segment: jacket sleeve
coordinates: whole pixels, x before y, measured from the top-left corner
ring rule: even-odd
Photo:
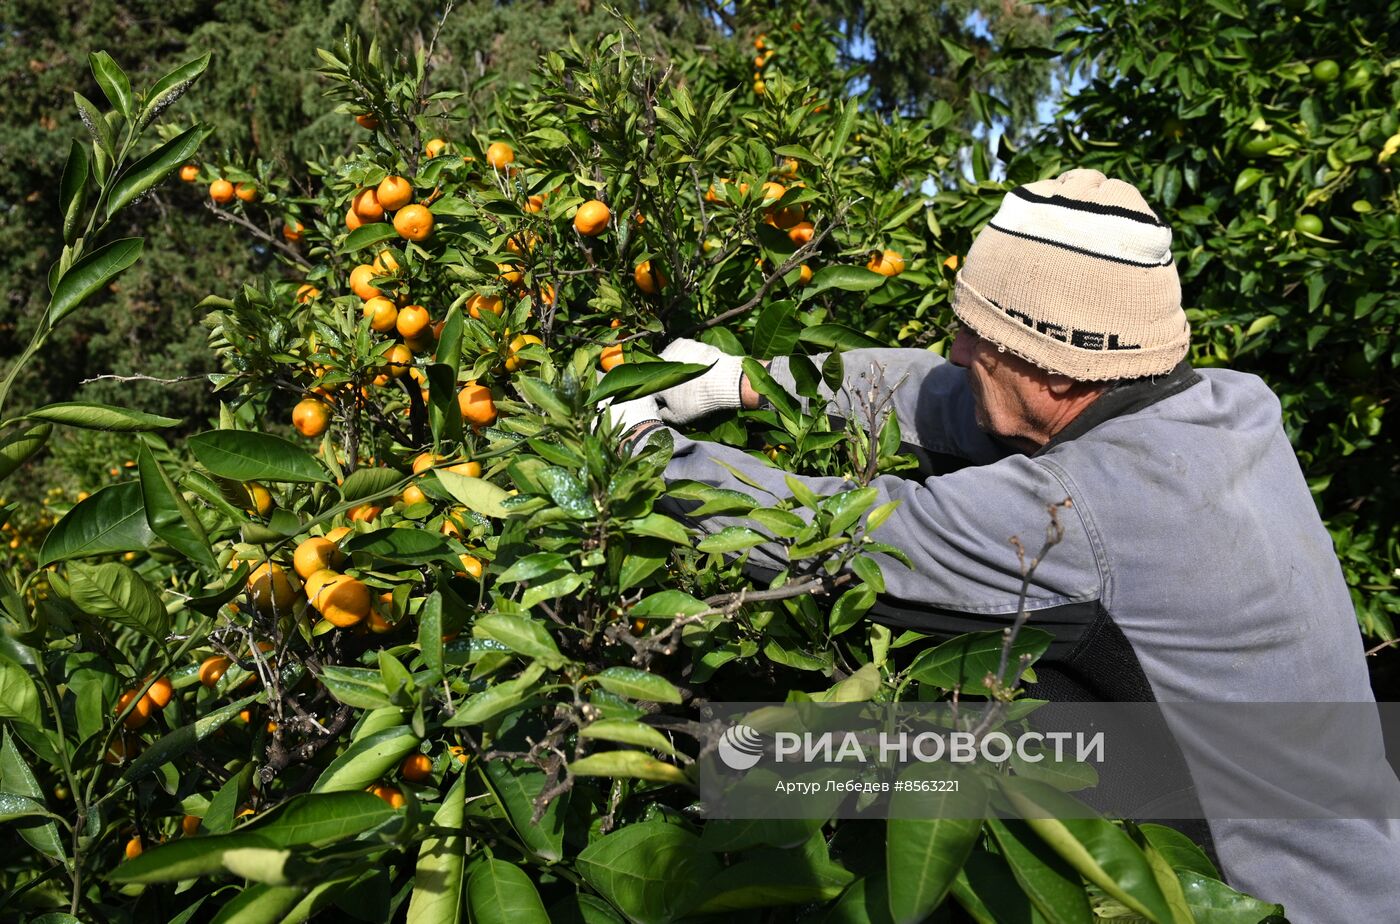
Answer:
[[[966,371],[928,350],[881,348],[849,350],[843,353],[843,386],[835,393],[823,382],[819,392],[827,401],[827,415],[842,420],[861,417],[859,397],[872,391],[892,396],[891,407],[899,423],[903,442],[925,451],[952,456],[981,465],[1006,456],[1009,451],[981,431],[976,424]],[[774,360],[769,370],[775,381],[790,394],[796,394],[796,386],[786,357]],[[811,357],[819,368],[829,354]],[[805,411],[811,402],[801,399]]]
[[[1017,611],[1022,580],[1021,564],[1011,538],[1019,535],[1028,560],[1040,552],[1050,521],[1049,507],[1066,499],[1070,493],[1051,468],[1020,454],[917,482],[890,475],[877,477],[870,485],[878,490],[878,502],[899,501],[899,506],[872,537],[903,550],[914,564],[911,570],[890,556],[877,556],[888,587],[883,599],[909,602],[917,609],[949,610],[971,615],[1003,616]],[[665,473],[668,483],[684,478],[748,494],[765,507],[791,495],[784,478],[794,477],[820,496],[855,487],[839,478],[792,476],[736,448],[688,439],[672,431],[675,451]],[[1099,600],[1102,588],[1100,552],[1077,510],[1072,507],[1057,511],[1065,535],[1036,568],[1025,603],[1032,610]],[[788,567],[784,547],[774,541],[748,551],[750,564],[776,571]],[[691,520],[703,531],[711,534],[729,526],[744,525],[763,531],[761,525],[736,516],[710,516]],[[686,503],[671,498],[663,503],[669,511],[686,516]],[[759,488],[735,476],[730,466]]]

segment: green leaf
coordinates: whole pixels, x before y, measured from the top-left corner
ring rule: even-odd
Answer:
[[[510,496],[505,490],[490,482],[479,478],[465,476],[443,469],[435,470],[435,476],[444,489],[466,508],[484,516],[501,519],[508,516],[509,512],[501,503]]]
[[[534,883],[527,874],[514,864],[491,857],[474,864],[467,886],[467,898],[475,924],[551,924]]]
[[[991,819],[986,822],[1019,887],[1049,924],[1092,924],[1093,918],[1088,899],[1078,875],[1022,822]]]
[[[108,197],[106,213],[108,219],[122,208],[136,200],[162,181],[194,156],[203,141],[212,131],[212,127],[197,124],[163,144],[155,150],[127,168],[111,187]]]
[[[89,54],[90,65],[97,82],[114,109],[121,113],[124,118],[130,120],[133,115],[132,94],[129,80],[118,64],[104,50]]]
[[[922,653],[909,665],[909,675],[920,682],[951,690],[959,685],[964,694],[984,695],[988,692],[982,678],[998,669],[1004,637],[1002,630],[989,630],[959,636]],[[1039,656],[1047,650],[1053,636],[1043,630],[1023,627],[1008,657],[1008,675],[1003,679],[1009,682],[1021,655]]]
[[[638,585],[667,564],[669,557],[667,551],[656,540],[646,539],[638,539],[629,544],[629,554],[623,559],[618,576],[618,590],[624,592]]]
[[[871,875],[857,880],[842,894],[822,920],[822,924],[891,924],[884,876]],[[975,924],[999,924],[992,919],[975,918]]]
[[[702,891],[702,902],[696,910],[702,913],[732,912],[778,905],[791,905],[829,902],[838,897],[854,878],[853,874],[831,860],[824,838],[814,837],[798,850],[757,849],[748,853],[707,882]]]
[[[684,526],[675,520],[661,513],[653,513],[624,523],[624,530],[627,534],[661,539],[679,545],[688,545],[691,541],[690,535]]]
[[[545,786],[545,775],[533,766],[516,765],[506,759],[485,762],[483,769],[500,805],[520,839],[536,857],[550,864],[563,857],[564,820],[568,801],[567,795],[553,799],[537,821],[534,817],[535,802]]]
[[[598,508],[586,485],[569,470],[559,467],[551,467],[542,469],[535,473],[536,480],[543,486],[557,506],[576,519],[589,519],[598,515]]]
[[[730,553],[749,549],[768,541],[768,537],[748,527],[729,526],[705,538],[696,545],[697,551],[708,553]]]
[[[233,898],[220,908],[219,912],[209,924],[276,924],[287,919],[308,894],[308,890],[302,885],[274,885],[266,883],[255,883],[241,889]]]
[[[1030,922],[1038,920],[1038,913],[1003,857],[983,849],[975,849],[952,884],[951,893],[957,902],[977,924],[1000,924],[1004,922]]]
[[[68,269],[57,281],[47,310],[50,325],[56,325],[69,314],[78,308],[90,297],[103,289],[121,273],[137,262],[142,252],[143,242],[141,238],[126,238],[113,241],[88,254]]]
[[[138,465],[144,510],[147,522],[152,531],[174,549],[194,561],[211,569],[218,569],[204,526],[154,456],[149,447],[142,443],[138,456]]]
[[[13,742],[9,730],[5,729],[3,733],[3,744],[0,748],[0,790],[25,796],[40,802],[44,799],[43,792],[32,770]],[[19,826],[18,833],[29,845],[47,856],[62,860],[66,855],[57,827],[50,821],[45,823]],[[0,694],[5,702],[11,701],[8,695]],[[5,668],[0,665],[0,677],[4,675]],[[0,679],[0,689],[5,683]]]
[[[307,452],[288,440],[267,433],[229,430],[212,430],[190,437],[187,444],[197,461],[215,475],[237,481],[275,481],[304,483],[325,482],[330,480],[322,466]]]
[[[226,851],[221,861],[224,868],[236,877],[245,881],[286,887],[290,881],[288,866],[292,856],[291,851],[258,846],[237,848]]]
[[[479,724],[521,706],[536,693],[536,686],[545,668],[538,662],[532,662],[519,677],[495,684],[467,699],[453,716],[443,724],[452,727]]]
[[[72,143],[60,184],[60,209],[63,219],[63,243],[73,245],[82,227],[82,218],[88,200],[90,168],[86,148],[75,139]]]
[[[473,626],[473,637],[492,639],[527,657],[537,659],[549,669],[556,670],[563,666],[566,660],[560,652],[554,640],[543,624],[524,616],[497,614],[490,614],[477,619]]]
[[[460,442],[462,435],[462,422],[460,408],[457,398],[456,371],[456,358],[451,365],[442,360],[445,354],[459,355],[461,336],[461,314],[454,308],[449,313],[447,323],[440,338],[437,356],[440,361],[430,364],[426,369],[429,383],[429,419],[435,441],[439,444],[454,444]]]
[[[821,292],[833,288],[848,291],[868,291],[878,287],[886,282],[887,277],[862,266],[842,265],[827,266],[817,271],[810,282],[801,292],[804,301]]]
[[[658,821],[650,821],[625,826],[594,841],[578,855],[576,868],[587,883],[632,921],[641,924],[660,924],[677,920],[690,914],[696,892],[721,869],[719,863],[711,854],[700,849],[696,836],[677,826]]]
[[[566,419],[573,415],[570,408],[554,389],[539,379],[529,377],[517,376],[515,380],[516,387],[528,402],[553,417]]]
[[[580,729],[578,733],[579,737],[598,739],[653,749],[674,756],[678,754],[668,739],[653,727],[631,719],[599,719]]]
[[[828,534],[832,536],[848,531],[872,505],[878,497],[878,489],[871,487],[864,487],[832,495],[822,502],[821,508],[833,515]]]
[[[701,847],[712,852],[735,852],[756,846],[769,846],[787,848],[803,845],[826,823],[824,818],[815,817],[799,819],[709,819],[701,832]]]
[[[886,345],[865,334],[840,324],[819,324],[802,329],[800,337],[801,342],[832,350],[847,350],[865,348],[881,347]]]
[[[687,500],[697,500],[701,502],[699,507],[689,511],[688,515],[696,518],[716,514],[746,514],[759,504],[751,495],[738,491],[716,488],[697,482],[677,482],[670,485],[671,496]]]
[[[756,358],[765,359],[788,354],[797,343],[802,326],[797,319],[797,302],[792,300],[779,300],[770,303],[763,309],[755,325],[751,355]]]
[[[695,615],[710,609],[706,603],[683,591],[675,590],[665,590],[651,594],[639,601],[628,612],[629,617],[664,618],[669,619],[679,616]]]
[[[23,818],[54,818],[42,803],[30,797],[4,791],[0,791],[0,823],[12,821]]]
[[[901,503],[897,500],[892,500],[880,505],[873,510],[867,518],[866,525],[867,533],[873,532],[880,526],[897,510]]]
[[[180,839],[147,850],[136,857],[126,861],[107,873],[107,878],[118,883],[150,883],[169,882],[217,875],[224,872],[223,859],[229,851],[251,848],[270,848],[274,846],[261,837],[244,831],[232,833]]]
[[[760,508],[747,513],[747,518],[753,520],[779,538],[792,538],[799,534],[808,524],[798,516],[792,512],[775,508]]]
[[[348,255],[357,251],[400,237],[392,224],[388,222],[375,222],[363,225],[349,233],[341,246],[341,253]]]
[[[0,654],[0,717],[26,723],[36,728],[43,728],[43,720],[40,708],[38,693],[34,683],[25,668]]]
[[[1013,755],[1010,761],[1010,767],[1016,775],[1048,784],[1062,791],[1069,792],[1090,788],[1098,784],[1099,778],[1097,771],[1091,764],[1069,758],[1058,760],[1050,749],[1028,749],[1028,755],[1040,756],[1041,760],[1026,760],[1018,753]]]
[[[406,924],[457,924],[462,918],[461,907],[464,882],[464,861],[466,841],[463,831],[466,775],[458,776],[433,818],[429,834],[420,842],[414,878],[414,886],[407,913]]]
[[[1272,915],[1282,916],[1285,912],[1283,906],[1266,902],[1238,892],[1219,880],[1206,877],[1190,870],[1177,870],[1188,905],[1199,924],[1257,924]]]
[[[191,723],[179,726],[168,734],[163,736],[141,752],[131,764],[125,768],[121,778],[127,782],[132,782],[185,754],[232,719],[258,697],[254,694],[228,704],[203,716]]]
[[[379,670],[341,666],[328,665],[323,670],[319,678],[328,691],[341,703],[357,708],[374,709],[388,707],[394,705]]]
[[[1186,899],[1182,884],[1176,872],[1161,854],[1149,845],[1143,844],[1142,849],[1154,874],[1154,880],[1161,891],[1172,916],[1168,924],[1196,924],[1195,919]]]
[[[1102,818],[1071,817],[1084,814],[1085,807],[1051,786],[1027,779],[1004,778],[999,781],[1002,792],[1025,818],[1025,823],[1078,873],[1134,912],[1160,922],[1171,922],[1172,915],[1144,854],[1123,829]]]
[[[629,362],[616,366],[606,374],[589,395],[587,401],[591,404],[610,398],[627,401],[653,394],[680,384],[702,375],[709,369],[708,365],[656,361],[652,362]]]
[[[865,702],[874,698],[883,687],[883,680],[879,667],[873,663],[867,663],[860,668],[825,691],[809,694],[813,702]]]
[[[556,571],[572,571],[573,567],[567,558],[561,554],[552,552],[536,552],[525,556],[512,563],[497,579],[499,583],[510,583],[537,579]]]
[[[829,629],[833,636],[843,633],[859,622],[875,601],[875,594],[870,587],[863,585],[848,590],[843,593],[831,610],[829,618]]]
[[[403,474],[393,469],[382,467],[367,467],[358,469],[346,477],[340,488],[342,498],[346,503],[375,498],[392,492],[401,482],[406,480]]]
[[[536,584],[527,589],[520,599],[521,605],[528,609],[543,601],[556,599],[572,593],[588,581],[588,577],[581,574],[568,574],[546,582]]]
[[[789,431],[794,432],[801,415],[798,405],[790,394],[772,378],[765,367],[750,356],[743,359],[743,372],[753,390],[768,400]]]
[[[623,667],[609,667],[591,678],[608,691],[630,699],[653,702],[678,704],[682,702],[681,693],[669,680],[639,669]]]
[[[0,443],[0,479],[5,478],[44,448],[52,431],[52,426],[48,424],[41,424],[31,428],[9,434]]]
[[[67,568],[67,584],[72,603],[87,614],[134,629],[156,640],[161,640],[169,633],[170,621],[159,592],[138,573],[124,564],[112,562],[90,565],[80,562],[71,562]]]
[[[138,123],[138,129],[144,129],[167,108],[179,99],[206,69],[211,57],[210,52],[181,65],[160,79],[146,95]]]
[[[424,664],[437,675],[442,675],[444,671],[442,616],[442,593],[435,589],[426,599],[418,615],[419,626],[418,641]]]
[[[877,562],[872,558],[864,556],[858,556],[851,561],[851,570],[877,594],[885,592],[885,584],[882,570]]]
[[[1236,0],[1206,0],[1210,5],[1231,18],[1242,19],[1246,18],[1246,13]]]
[[[1249,167],[1241,171],[1236,180],[1234,186],[1234,194],[1239,195],[1254,186],[1268,174],[1264,171],[1257,168]]]
[[[1190,871],[1212,879],[1221,879],[1220,874],[1203,850],[1181,832],[1163,825],[1147,823],[1139,826],[1140,831],[1151,846],[1158,851],[1173,868],[1179,871]]]
[[[376,530],[348,538],[341,547],[349,554],[368,554],[378,561],[413,566],[437,562],[444,562],[459,566],[458,556],[453,552],[446,537],[438,533],[400,526]]]
[[[624,924],[623,920],[611,906],[601,899],[588,893],[570,894],[551,905],[549,909],[551,920],[557,924]]]
[[[408,726],[394,726],[355,741],[323,771],[312,788],[311,792],[354,791],[363,790],[387,774],[409,754],[418,749],[419,739]]]
[[[896,791],[892,794],[886,830],[886,872],[890,913],[895,924],[914,924],[923,920],[942,903],[958,873],[975,846],[982,829],[982,816],[986,809],[986,792],[979,780],[948,765],[915,766],[901,776],[917,780],[951,780],[957,785],[957,791],[935,792]]]
[[[97,106],[76,90],[73,95],[75,105],[84,124],[93,139],[95,155],[99,150],[103,153],[97,157],[99,168],[105,157],[108,164],[114,153],[114,142],[112,129]],[[100,168],[97,175],[100,182],[102,176]]]
[[[824,383],[834,392],[839,392],[844,385],[844,361],[839,351],[833,351],[828,354],[821,367],[821,376]]]
[[[571,762],[567,767],[574,776],[597,776],[615,778],[634,778],[669,784],[687,784],[687,779],[683,771],[674,765],[657,759],[641,751],[625,750],[596,753]]]
[[[395,815],[395,810],[375,794],[359,791],[304,793],[293,797],[243,830],[263,838],[273,847],[284,848],[307,845],[320,846],[347,839],[378,826]]]
[[[851,99],[845,101],[842,105],[840,119],[834,131],[825,148],[827,160],[832,162],[849,157],[846,145],[860,111],[858,101]]]

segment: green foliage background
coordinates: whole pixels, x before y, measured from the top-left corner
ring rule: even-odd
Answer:
[[[673,56],[736,76],[749,68],[749,37],[760,22],[827,21],[841,34],[841,69],[885,113],[946,98],[966,125],[998,124],[1023,142],[1020,152],[975,147],[970,166],[979,179],[1026,173],[1050,159],[1099,167],[1138,183],[1176,229],[1187,300],[1197,332],[1196,361],[1261,373],[1284,398],[1288,426],[1336,540],[1365,631],[1389,639],[1397,607],[1396,447],[1386,413],[1395,398],[1397,213],[1391,166],[1376,163],[1381,144],[1396,131],[1396,4],[1354,0],[1034,5],[955,0],[934,5],[836,0],[827,4],[624,4],[663,61]],[[0,304],[0,356],[18,353],[46,296],[40,281],[59,251],[52,224],[64,144],[83,133],[69,102],[73,89],[96,95],[84,56],[93,47],[114,47],[135,79],[147,79],[196,52],[213,51],[215,64],[184,105],[217,128],[205,152],[231,164],[279,166],[344,153],[344,121],[306,70],[316,47],[330,46],[348,24],[406,52],[435,40],[434,11],[417,4],[282,2],[263,0],[61,3],[14,0],[0,14],[0,69],[7,91],[0,100],[0,210],[0,271],[10,283]],[[131,228],[149,231],[147,258],[29,372],[16,390],[17,409],[75,397],[139,407],[188,420],[193,430],[215,411],[203,382],[80,381],[108,372],[175,379],[213,371],[196,303],[209,292],[226,292],[274,264],[271,254],[207,215],[199,188],[172,185],[125,215]],[[609,9],[583,3],[460,3],[437,36],[434,84],[468,90],[467,111],[488,109],[500,91],[527,78],[539,56],[574,34],[585,46],[616,25]],[[120,440],[65,436],[54,444],[60,465],[29,481],[34,498],[48,484],[87,488],[124,454]],[[1035,133],[1034,105],[1048,93],[1053,86],[1072,86],[1052,127]],[[1292,229],[1300,212],[1319,215],[1325,230],[1314,237]],[[1327,84],[1312,77],[1311,66],[1336,59],[1343,74]],[[969,81],[992,55],[1004,69]],[[1050,51],[1055,23],[1068,26]]]

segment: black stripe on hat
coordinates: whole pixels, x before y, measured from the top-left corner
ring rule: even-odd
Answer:
[[[994,222],[990,222],[988,227],[1012,236],[1052,246],[1086,256],[1125,265],[1142,268],[1158,268],[1172,265],[1173,259],[1169,252],[1165,261],[1160,263],[1133,261],[1128,259],[1104,254],[1087,249],[1074,246],[1050,239],[1012,230],[999,226]]]
[[[1102,215],[1126,218],[1156,227],[1167,227],[1165,223],[1150,214],[1122,207],[1103,204],[1060,196],[1043,196],[1030,191],[1024,186],[1013,188],[1010,194],[1031,202],[1046,204]]]

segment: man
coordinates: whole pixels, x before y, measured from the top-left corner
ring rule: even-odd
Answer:
[[[917,453],[958,457],[966,467],[919,481],[881,475],[872,486],[901,505],[879,532],[910,555],[914,568],[883,560],[887,590],[871,617],[941,635],[1006,626],[1018,610],[1023,573],[1008,536],[1043,534],[1049,506],[1070,498],[1059,516],[1065,537],[1036,568],[1025,603],[1033,626],[1052,632],[1056,641],[1038,669],[1037,696],[1061,701],[1372,702],[1359,631],[1339,564],[1281,424],[1279,401],[1258,377],[1226,370],[1194,370],[1184,362],[1190,338],[1167,229],[1132,186],[1087,169],[1013,189],[973,244],[955,285],[953,308],[961,324],[947,362],[923,350],[856,350],[843,354],[847,388],[829,396],[831,415],[852,414],[851,395],[871,386],[874,368],[895,388],[892,404],[906,440]],[[1400,830],[1394,821],[1213,822],[1212,836],[1225,873],[1235,886],[1286,905],[1291,921],[1386,920],[1400,907]],[[691,341],[677,341],[663,358],[713,364],[705,376],[617,410],[639,442],[665,424],[683,424],[713,412],[757,404],[738,360]],[[753,493],[724,466],[732,466],[776,496],[787,495],[784,474],[733,448],[691,440],[677,433],[667,475]],[[751,564],[776,570],[786,566],[775,548],[752,550]],[[850,487],[837,478],[802,478],[819,495]],[[1366,771],[1391,793],[1395,774],[1379,759]],[[784,360],[769,367],[778,384],[795,389]],[[699,524],[708,532],[743,521],[712,517]]]

